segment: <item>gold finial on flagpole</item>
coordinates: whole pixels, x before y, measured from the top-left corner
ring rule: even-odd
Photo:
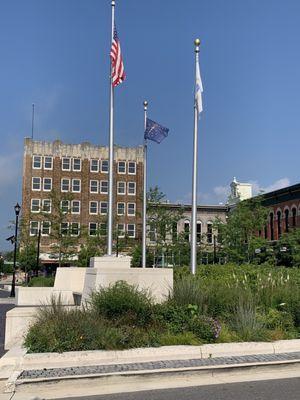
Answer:
[[[194,40],[195,48],[195,52],[198,53],[199,51],[199,47],[201,42],[199,38],[197,38]]]

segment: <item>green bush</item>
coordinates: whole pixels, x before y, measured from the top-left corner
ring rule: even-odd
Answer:
[[[120,321],[120,324],[129,324],[146,325],[152,322],[152,299],[148,292],[138,290],[137,287],[130,285],[123,281],[119,281],[107,288],[102,288],[92,294],[90,302],[91,309],[95,314],[105,318],[114,320],[115,322]]]
[[[202,342],[198,339],[194,333],[190,332],[189,332],[174,334],[167,332],[168,333],[161,334],[159,338],[159,344],[162,346],[186,345],[200,345]]]
[[[30,279],[28,286],[31,287],[53,287],[54,285],[55,278],[53,277],[45,277],[39,276],[41,277],[34,277]]]

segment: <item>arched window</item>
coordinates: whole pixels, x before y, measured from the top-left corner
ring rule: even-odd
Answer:
[[[274,214],[272,213],[270,213],[270,238],[273,242],[274,238]]]
[[[281,211],[277,211],[277,224],[278,240],[281,236],[282,231],[281,226]]]
[[[190,223],[187,219],[184,223],[184,237],[186,241],[189,241],[190,233]]]
[[[285,232],[289,232],[289,209],[287,209],[284,211],[285,215]]]
[[[264,238],[267,239],[268,238],[268,234],[267,225],[265,225],[264,230]]]
[[[292,225],[294,229],[296,226],[296,219],[297,209],[294,207],[292,210]]]
[[[200,221],[197,221],[197,243],[200,243],[201,241],[202,226]]]
[[[212,223],[207,223],[207,243],[211,244],[213,241]]]

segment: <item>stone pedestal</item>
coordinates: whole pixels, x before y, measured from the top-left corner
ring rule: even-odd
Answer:
[[[157,302],[162,302],[167,298],[169,293],[173,288],[173,270],[170,268],[131,268],[130,266],[131,258],[127,256],[120,257],[108,256],[91,258],[90,267],[86,269],[85,279],[83,291],[82,300],[86,301],[93,290],[96,290],[100,287],[106,287],[120,280],[125,281],[129,284],[134,285],[141,289],[149,290],[153,298]]]

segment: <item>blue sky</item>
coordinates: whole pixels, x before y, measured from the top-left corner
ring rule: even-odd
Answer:
[[[202,41],[200,52],[201,72],[204,89],[204,112],[199,125],[199,203],[217,203],[225,200],[227,188],[234,175],[239,181],[253,181],[255,190],[269,190],[299,182],[298,141],[300,129],[299,109],[300,77],[299,39],[300,35],[300,1],[294,0],[279,1],[275,0],[164,0],[117,0],[116,21],[128,79],[116,89],[115,134],[117,144],[134,146],[142,143],[143,117],[142,100],[149,100],[149,117],[170,128],[170,135],[160,146],[152,142],[149,147],[149,184],[160,186],[170,200],[188,202],[190,198],[191,184],[193,121],[194,55],[193,40],[199,36]],[[0,116],[0,249],[8,246],[4,239],[10,234],[6,227],[14,215],[13,206],[17,201],[21,202],[21,186],[23,137],[31,135],[31,103],[36,104],[35,138],[42,140],[60,139],[70,143],[90,142],[103,145],[108,143],[109,92],[110,0],[11,0],[1,2],[0,27],[1,67]]]

